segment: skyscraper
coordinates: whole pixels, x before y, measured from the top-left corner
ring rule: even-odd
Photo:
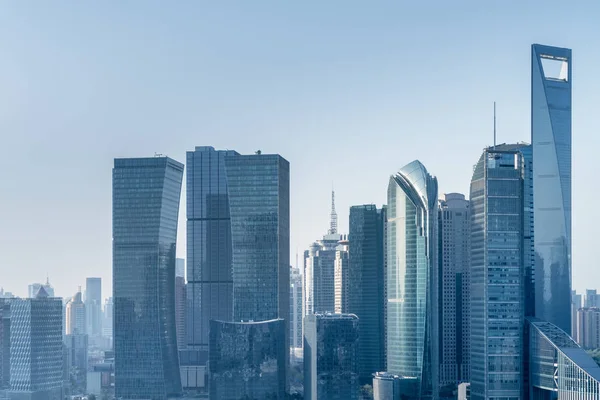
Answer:
[[[105,300],[103,314],[103,336],[107,338],[113,339],[113,299],[114,298],[110,297]]]
[[[303,316],[302,309],[302,276],[299,268],[291,268],[290,283],[290,348],[295,349],[302,348],[303,337],[302,330],[302,320]]]
[[[181,394],[181,383],[176,338],[175,309],[175,263],[177,226],[183,165],[167,157],[157,157],[150,158],[115,159],[113,173],[113,284],[114,318],[115,384],[115,396],[127,399],[163,399]]]
[[[339,243],[344,237],[337,232],[337,214],[335,210],[334,195],[332,191],[332,204],[330,226],[329,230],[322,238],[313,243],[305,254],[304,267],[305,289],[305,314],[332,312],[335,310],[335,265],[336,253]]]
[[[523,398],[523,366],[524,346],[523,329],[525,309],[524,298],[524,162],[522,153],[513,145],[500,145],[485,149],[476,166],[472,177],[470,195],[471,223],[471,371],[471,399]]]
[[[571,91],[572,79],[571,50],[535,44],[532,46],[531,119],[531,132],[533,151],[533,185],[534,193],[535,263],[535,316],[556,325],[567,333],[571,331],[571,309],[570,305],[571,285]]]
[[[441,305],[439,310],[440,332],[440,385],[454,384],[458,381],[469,382],[470,334],[470,286],[469,247],[470,217],[469,202],[463,194],[455,193],[444,194],[444,199],[439,202],[439,213],[438,217],[439,231],[438,241],[439,245],[439,280],[438,295]]]
[[[600,299],[597,293],[597,289],[586,289],[586,292],[584,300],[584,307],[588,308],[593,307],[599,307],[600,305]]]
[[[415,391],[410,398],[437,398],[438,362],[437,281],[437,198],[438,190],[437,179],[429,174],[423,165],[418,161],[413,161],[390,178],[388,189],[387,232],[387,372],[396,375],[416,378]]]
[[[210,360],[209,364],[210,372],[210,399],[227,400],[252,399],[261,399],[284,400],[286,387],[286,361],[289,351],[286,345],[286,323],[281,319],[256,322],[227,322],[211,320],[210,337]]]
[[[325,399],[330,400],[358,400],[359,390],[359,375],[358,366],[359,322],[357,316],[350,314],[328,314],[308,314],[305,319],[304,352],[304,399],[309,400]]]
[[[87,334],[93,337],[101,336],[102,332],[102,301],[101,278],[97,277],[88,277],[86,280],[85,305],[87,322]]]
[[[216,150],[212,147],[203,146],[187,153],[187,174],[186,178],[187,198],[186,214],[187,218],[187,319],[186,323],[187,335],[186,352],[190,358],[186,363],[205,366],[208,359],[209,335],[209,320],[231,321],[233,317],[233,287],[230,208],[227,181],[225,170],[225,157],[238,155],[236,151]]]
[[[86,314],[86,307],[82,299],[81,289],[76,293],[66,305],[66,335],[77,334],[86,334],[86,325],[87,321]]]
[[[348,302],[349,294],[351,289],[349,275],[349,240],[341,240],[337,248],[336,247],[334,270],[334,309],[335,313],[348,313]]]
[[[54,297],[54,288],[50,283],[48,277],[45,284],[39,283],[34,283],[29,285],[28,288],[28,297],[31,298],[35,298],[40,288],[40,287],[44,287],[45,291],[48,295],[50,297]]]
[[[290,285],[289,268],[290,253],[289,244],[289,225],[290,221],[289,196],[289,163],[279,155],[267,155],[258,153],[254,155],[238,155],[226,157],[225,162],[229,197],[233,259],[233,317],[235,321],[263,321],[281,318],[285,320],[287,340],[289,333],[289,289]]]
[[[176,262],[175,293],[175,312],[177,339],[178,349],[183,349],[186,345],[186,305],[187,299],[186,294],[187,286],[185,282],[185,260],[177,257]]]
[[[11,299],[10,308],[11,317],[10,326],[10,390],[8,394],[10,399],[29,400],[43,399],[52,400],[62,400],[63,379],[62,300],[58,298],[50,298],[43,287],[38,290],[35,298],[19,299]]]
[[[10,386],[10,304],[7,300],[0,298],[0,389],[8,389]]]
[[[372,374],[386,369],[385,356],[384,289],[384,225],[386,221],[386,209],[379,209],[373,204],[350,207],[349,219],[349,266],[348,270],[349,290],[347,290],[348,306],[346,312],[357,315],[360,333],[359,350],[359,372],[361,384],[366,384],[372,382]]]

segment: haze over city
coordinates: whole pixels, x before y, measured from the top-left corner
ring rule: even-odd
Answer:
[[[70,296],[88,275],[103,277],[103,298],[111,294],[111,172],[114,157],[143,157],[161,153],[185,163],[185,152],[206,145],[248,153],[279,153],[291,163],[291,261],[327,230],[331,187],[335,187],[340,232],[347,232],[349,205],[385,202],[388,177],[413,159],[420,159],[438,179],[441,192],[468,192],[473,167],[485,146],[492,144],[492,103],[497,102],[498,142],[530,141],[530,43],[544,43],[573,49],[573,289],[599,286],[600,272],[596,265],[595,246],[598,221],[595,151],[600,144],[596,114],[600,90],[597,67],[600,63],[599,4],[589,1],[570,4],[564,2],[483,4],[474,1],[424,6],[391,2],[348,1],[283,3],[273,1],[229,3],[179,2],[166,9],[160,2],[128,3],[77,3],[61,1],[49,3],[3,3],[0,12],[0,37],[11,39],[0,41],[0,129],[4,153],[0,160],[0,246],[3,256],[0,286],[24,297],[29,283],[50,279],[59,296]],[[177,255],[185,259],[185,184],[179,214]]]

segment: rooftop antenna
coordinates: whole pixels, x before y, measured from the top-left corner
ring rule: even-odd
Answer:
[[[335,208],[335,193],[333,189],[332,190],[332,199],[331,206],[330,221],[330,225],[329,234],[337,234],[337,214]]]
[[[493,136],[494,134],[493,141],[493,145],[495,151],[496,145],[496,103],[494,100],[493,111]]]

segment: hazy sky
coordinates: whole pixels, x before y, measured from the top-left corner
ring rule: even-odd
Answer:
[[[104,298],[111,293],[111,170],[114,157],[152,156],[156,151],[185,162],[185,152],[203,144],[245,152],[279,153],[291,162],[291,259],[327,230],[331,185],[335,186],[341,231],[347,231],[349,205],[385,202],[388,176],[417,157],[440,181],[440,192],[467,192],[473,167],[484,147],[492,142],[492,102],[498,101],[498,142],[530,141],[530,46],[533,42],[573,48],[573,280],[575,288],[600,287],[597,228],[600,224],[598,180],[600,81],[600,4],[596,1],[483,1],[425,2],[426,6],[407,1],[127,1],[12,1],[0,3],[0,200],[0,287],[25,296],[28,283],[44,280],[48,272],[59,296],[71,296],[88,276],[102,276]],[[178,255],[185,258],[185,201],[181,202]]]

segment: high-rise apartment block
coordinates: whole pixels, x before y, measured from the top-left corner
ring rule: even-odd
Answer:
[[[440,200],[438,213],[439,235],[439,255],[438,260],[440,272],[439,279],[438,295],[441,304],[439,317],[440,325],[440,376],[440,385],[454,384],[458,381],[469,381],[470,329],[470,284],[469,249],[470,215],[469,202],[463,194],[455,193],[444,194],[444,199]]]
[[[87,334],[93,337],[97,337],[102,335],[102,301],[101,278],[97,277],[88,277],[86,280],[85,305],[87,322]]]
[[[384,225],[386,221],[386,208],[379,209],[373,204],[350,207],[349,219],[349,249],[348,288],[345,293],[347,298],[347,312],[354,314],[358,317],[360,334],[359,347],[359,372],[362,385],[372,382],[372,374],[385,369],[385,313],[384,306],[385,302],[384,291]]]
[[[251,399],[263,399],[284,400],[286,387],[286,360],[289,352],[286,346],[286,324],[281,318],[269,321],[253,322],[234,322],[210,321],[210,382],[209,387],[211,399],[228,400]]]
[[[580,346],[586,349],[595,349],[600,348],[600,308],[594,307],[589,308],[581,308],[577,310],[576,315],[577,324],[574,337]]]
[[[238,155],[236,151],[224,150],[216,150],[212,147],[203,146],[187,153],[186,189],[187,207],[186,211],[187,223],[187,311],[186,326],[187,334],[186,359],[181,363],[205,366],[208,360],[209,342],[209,321],[213,319],[221,321],[233,321],[233,287],[231,225],[229,195],[225,165],[225,157]]]
[[[557,326],[569,334],[571,329],[571,184],[571,93],[572,77],[571,50],[567,49],[534,44],[532,48],[531,105],[531,136],[533,156],[533,172],[535,251],[535,316]]]
[[[63,400],[63,340],[62,331],[63,310],[61,298],[50,298],[43,287],[38,290],[35,298],[19,299],[13,299],[10,303],[10,388],[8,394],[9,399],[28,400]]]
[[[182,164],[167,157],[157,156],[149,158],[115,159],[113,173],[113,284],[114,318],[115,384],[115,397],[129,399],[162,399],[182,394],[176,338],[175,307],[175,275],[177,224],[183,168]]]
[[[596,307],[600,307],[600,298],[598,294],[596,289],[586,289],[586,295],[585,293],[584,303],[583,307],[588,308]]]
[[[415,378],[415,389],[409,398],[427,398],[436,396],[438,381],[438,357],[439,339],[437,285],[438,268],[437,261],[437,200],[438,190],[437,179],[429,174],[423,165],[418,161],[413,161],[390,178],[388,187],[387,230],[387,372],[401,376]]]
[[[308,400],[326,399],[331,400],[358,400],[359,392],[358,347],[359,341],[359,321],[356,315],[350,314],[312,314],[305,317],[304,351],[304,398]]]
[[[513,398],[518,399],[523,397],[523,368],[524,344],[523,329],[525,309],[524,298],[523,222],[524,218],[524,162],[522,153],[512,146],[501,145],[487,148],[483,153],[475,167],[471,184],[470,203],[471,217],[471,395],[473,399]]]

